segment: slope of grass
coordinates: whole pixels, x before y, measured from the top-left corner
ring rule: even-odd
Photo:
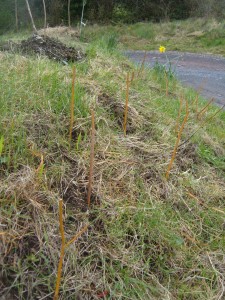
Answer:
[[[13,299],[53,299],[61,240],[58,217],[58,201],[62,198],[64,202],[64,223],[66,240],[72,238],[85,224],[89,224],[88,229],[77,242],[69,246],[65,253],[59,299],[151,299],[222,299],[224,291],[224,213],[225,184],[224,180],[225,134],[225,113],[221,112],[199,130],[192,139],[179,148],[169,179],[164,178],[177,136],[175,130],[181,95],[188,101],[190,110],[188,121],[181,139],[181,144],[203,123],[196,118],[195,103],[196,95],[191,91],[182,89],[174,79],[169,80],[168,98],[165,91],[165,78],[145,69],[139,76],[134,66],[116,51],[116,36],[112,35],[80,46],[87,49],[87,57],[84,62],[76,63],[77,77],[75,88],[75,120],[72,143],[68,143],[72,71],[72,65],[65,66],[41,57],[28,57],[0,52],[1,71],[0,76],[0,119],[0,199],[1,203],[0,220],[0,295]],[[91,107],[96,111],[96,135],[95,158],[91,209],[87,212],[87,192],[89,168],[90,145]],[[135,71],[135,77],[130,87],[127,136],[123,136],[123,116],[126,88],[126,73]],[[219,109],[211,106],[202,117],[204,119],[213,115]],[[59,38],[71,45],[77,42],[65,36]],[[199,111],[207,103],[199,100]],[[44,164],[40,170],[41,154],[44,158]],[[180,118],[180,125],[185,113],[183,108]]]

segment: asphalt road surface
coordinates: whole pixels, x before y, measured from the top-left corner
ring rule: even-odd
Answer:
[[[175,73],[178,79],[186,86],[191,87],[199,91],[200,94],[207,99],[214,98],[217,105],[222,106],[225,104],[225,58],[217,56],[202,54],[187,53],[171,51],[171,52],[160,53],[157,51],[148,51],[146,55],[145,64],[146,66],[153,67],[157,61],[161,64],[165,65],[168,69],[170,62]],[[143,60],[145,52],[143,51],[126,51],[126,55],[134,62],[141,63]]]

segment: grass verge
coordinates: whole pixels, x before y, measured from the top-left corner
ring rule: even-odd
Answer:
[[[61,241],[58,218],[58,200],[63,198],[65,239],[69,241],[88,223],[88,228],[78,240],[66,248],[63,265],[60,290],[61,299],[222,299],[224,291],[224,246],[224,209],[225,187],[224,179],[225,135],[225,113],[221,112],[194,135],[192,139],[179,148],[167,181],[165,175],[177,137],[177,116],[179,112],[181,94],[188,101],[189,117],[181,137],[181,144],[202,124],[196,117],[195,103],[196,95],[191,91],[185,90],[173,79],[169,79],[168,97],[165,90],[165,77],[161,76],[159,80],[154,71],[142,70],[139,76],[135,76],[130,86],[126,138],[123,133],[123,119],[127,73],[138,72],[132,64],[115,50],[114,37],[97,39],[90,44],[80,44],[87,52],[86,60],[76,64],[75,119],[70,144],[68,140],[70,120],[71,78],[72,65],[65,66],[41,57],[28,57],[0,52],[1,123],[0,128],[0,200],[1,204],[0,221],[0,296],[10,299],[53,299]],[[94,170],[90,209],[87,210],[87,198],[90,152],[91,108],[95,110],[95,122],[96,132]],[[218,109],[210,105],[203,118],[210,117]],[[58,37],[72,46],[78,42],[68,37]],[[205,106],[205,102],[199,99],[199,111]],[[185,110],[180,112],[180,120],[184,120]]]

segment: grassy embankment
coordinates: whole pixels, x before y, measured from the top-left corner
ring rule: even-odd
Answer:
[[[88,27],[84,35],[88,39],[96,36],[97,39],[103,35],[106,29],[108,33],[115,36],[120,42],[122,47],[127,49],[142,50],[157,50],[162,43],[168,50],[181,51],[187,51],[201,53],[208,53],[225,55],[225,39],[224,30],[225,22],[219,22],[215,20],[195,19],[190,19],[185,21],[178,21],[158,23],[139,23],[131,25],[103,26]]]
[[[169,81],[169,89],[167,97],[164,72],[144,70],[138,77],[136,68],[117,52],[115,38],[105,35],[88,44],[81,44],[73,38],[63,36],[59,38],[71,45],[80,44],[87,52],[87,58],[82,62],[76,63],[77,75],[75,89],[75,123],[72,142],[68,142],[70,111],[72,65],[64,66],[44,58],[35,58],[0,52],[1,123],[0,128],[0,175],[1,227],[0,294],[6,294],[13,299],[52,299],[54,291],[61,242],[59,230],[58,211],[59,199],[63,198],[65,214],[64,221],[66,241],[72,238],[85,224],[89,224],[88,229],[77,242],[68,247],[65,254],[60,294],[62,299],[99,299],[104,297],[110,299],[223,299],[225,268],[224,261],[224,208],[225,186],[224,180],[225,164],[225,113],[221,112],[208,122],[178,151],[168,181],[165,176],[177,136],[176,128],[181,96],[189,103],[189,116],[182,135],[181,144],[202,124],[204,119],[209,118],[219,109],[211,106],[198,120],[196,116],[196,94],[181,87],[172,77]],[[87,190],[89,169],[91,116],[90,107],[96,111],[96,137],[92,200],[91,209],[87,211]],[[129,91],[128,132],[125,138],[122,127],[126,87],[126,74],[135,71],[135,76]],[[186,112],[184,102],[179,124],[180,126]],[[198,112],[205,106],[205,102],[199,100]],[[103,33],[97,27],[95,37]],[[44,165],[40,165],[42,154],[44,159]]]

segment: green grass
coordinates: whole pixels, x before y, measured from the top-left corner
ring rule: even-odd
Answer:
[[[193,91],[182,88],[173,77],[169,78],[169,96],[165,97],[165,78],[160,70],[146,70],[132,82],[129,96],[128,135],[124,137],[121,125],[126,86],[125,82],[127,72],[137,72],[137,68],[118,52],[120,35],[125,26],[121,26],[118,31],[112,25],[109,36],[104,34],[105,28],[92,29],[93,33],[86,32],[86,39],[92,35],[92,42],[80,42],[65,36],[58,37],[69,45],[79,44],[81,48],[87,50],[87,56],[84,61],[76,63],[77,77],[75,88],[75,121],[72,143],[68,143],[72,71],[72,64],[65,66],[41,57],[24,57],[20,55],[0,52],[1,73],[0,78],[0,119],[0,175],[1,232],[0,295],[21,299],[53,298],[60,247],[60,238],[58,216],[58,199],[63,198],[65,206],[64,222],[67,241],[89,221],[89,228],[78,241],[66,250],[64,261],[60,294],[61,299],[89,299],[98,297],[102,292],[107,294],[106,299],[216,299],[223,291],[221,284],[224,273],[224,208],[225,186],[224,182],[225,132],[225,113],[221,112],[211,121],[203,126],[178,153],[168,181],[165,180],[165,174],[176,139],[175,129],[181,94],[188,100],[190,111],[189,119],[183,133],[181,142],[185,141],[202,123],[196,119],[194,102],[196,95]],[[96,136],[94,177],[91,210],[86,212],[87,185],[89,172],[91,108],[96,110]],[[141,25],[131,25],[131,31],[142,38]],[[36,172],[40,162],[40,153],[45,157],[43,173]],[[212,105],[203,117],[210,117],[218,108]],[[173,24],[167,29],[174,34],[178,26]],[[199,110],[204,107],[206,101],[199,99]],[[149,39],[158,36],[150,32]],[[185,23],[191,32],[192,24]],[[183,109],[181,116],[181,121],[185,114]]]
[[[201,53],[204,52],[225,55],[224,32],[224,21],[219,22],[213,19],[189,19],[185,21],[179,21],[156,23],[139,23],[128,25],[102,26],[89,26],[85,29],[83,34],[89,41],[97,39],[103,34],[105,34],[105,30],[111,34],[117,34],[120,45],[121,48],[137,50],[158,50],[160,45],[164,45],[167,49],[167,51],[175,50],[180,51],[185,51]]]

